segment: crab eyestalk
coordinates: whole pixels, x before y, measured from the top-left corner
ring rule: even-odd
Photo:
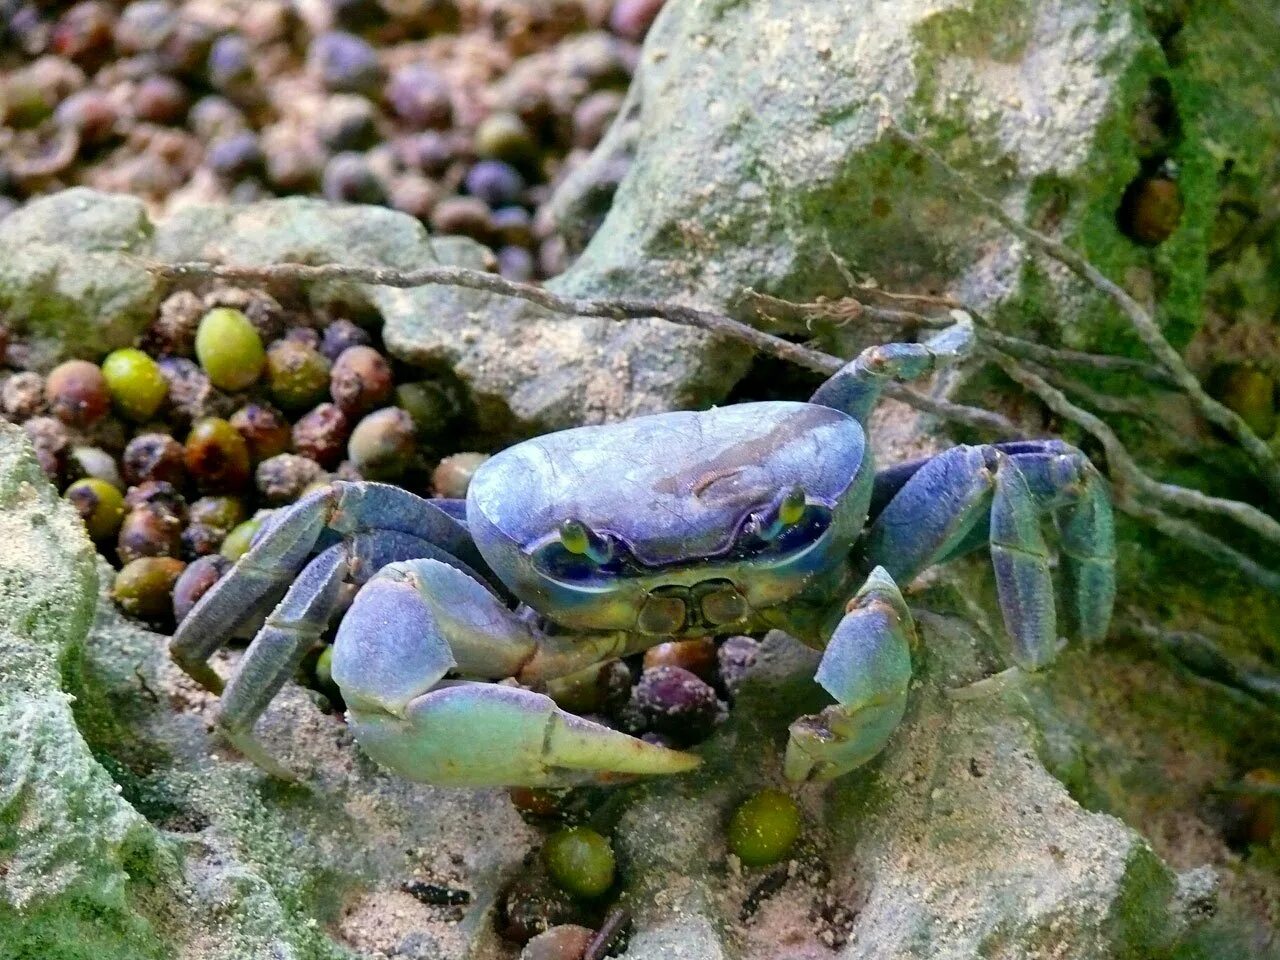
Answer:
[[[583,556],[599,566],[607,563],[613,556],[612,543],[606,538],[599,535],[583,522],[570,518],[562,522],[559,529],[560,540],[565,549],[571,553]]]
[[[807,502],[804,490],[799,486],[794,486],[778,496],[768,508],[755,516],[753,520],[759,539],[770,542],[777,540],[788,528],[800,522],[805,514]]]

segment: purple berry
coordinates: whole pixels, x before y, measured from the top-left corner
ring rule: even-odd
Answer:
[[[690,671],[675,666],[659,666],[644,671],[633,691],[633,703],[653,731],[686,743],[703,738],[709,733],[719,714],[719,704],[714,689]]]
[[[466,176],[465,185],[468,192],[482,200],[491,207],[502,207],[516,202],[525,188],[524,179],[514,167],[500,160],[481,160],[471,167]]]
[[[248,130],[234,133],[216,140],[210,144],[206,153],[206,164],[217,174],[230,180],[237,180],[260,171],[263,163],[263,155],[256,135]]]
[[[501,276],[509,280],[520,282],[530,281],[534,276],[536,268],[536,263],[532,254],[527,248],[516,246],[505,246],[497,251],[498,268]]]
[[[242,91],[254,82],[254,77],[251,46],[243,36],[233,33],[221,36],[213,44],[209,52],[207,64],[208,79],[212,86],[225,93],[232,93]]]
[[[335,155],[326,166],[322,179],[322,192],[327,199],[337,202],[380,204],[386,201],[386,193],[365,157],[358,153],[346,152]]]
[[[452,120],[452,105],[448,84],[438,72],[424,64],[410,64],[397,70],[387,84],[385,96],[393,111],[407,124],[418,129],[433,128],[447,128]]]
[[[335,92],[374,94],[382,83],[382,72],[374,48],[358,37],[341,31],[333,31],[319,35],[312,43],[308,51],[308,61],[326,88]]]

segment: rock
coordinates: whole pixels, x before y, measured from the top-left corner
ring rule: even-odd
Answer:
[[[149,253],[152,227],[139,200],[77,188],[33,201],[0,222],[0,313],[16,331],[30,333],[31,353],[27,365],[44,371],[69,356],[97,359],[109,350],[131,345],[150,321],[159,302],[160,284],[146,269],[142,259]]]

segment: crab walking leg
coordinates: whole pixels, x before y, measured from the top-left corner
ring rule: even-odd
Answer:
[[[1054,657],[1057,647],[1057,628],[1048,553],[1040,527],[1042,515],[1057,511],[1063,517],[1065,565],[1080,574],[1068,577],[1073,611],[1087,639],[1105,635],[1114,593],[1114,540],[1104,483],[1083,455],[1066,445],[1052,442],[953,448],[919,467],[872,523],[861,545],[867,565],[880,563],[900,582],[907,582],[928,566],[989,542],[1005,626],[1014,641],[1013,658],[1020,666],[1036,670]]]
[[[784,774],[793,781],[834,779],[868,762],[881,751],[905,713],[911,672],[910,650],[914,633],[913,621],[895,582],[883,568],[876,567],[851,602],[830,638],[815,678],[838,702],[818,714],[803,717],[792,723],[784,761]]]
[[[235,630],[292,581],[325,533],[352,534],[382,529],[402,533],[424,540],[481,572],[487,570],[464,525],[445,509],[396,487],[380,484],[339,482],[307,496],[274,517],[232,571],[203,596],[179,626],[170,644],[170,653],[182,669],[208,689],[220,693],[221,682],[205,662]]]
[[[380,572],[357,595],[337,634],[332,673],[349,707],[348,718],[358,740],[374,759],[407,778],[442,785],[557,785],[609,779],[612,774],[677,773],[697,765],[697,757],[649,744],[563,711],[546,695],[512,686],[464,682],[441,683],[450,672],[463,678],[548,677],[569,673],[625,650],[623,635],[580,636],[567,643],[539,635],[478,582],[454,568],[430,559],[393,564]]]
[[[904,381],[916,379],[968,354],[972,350],[974,339],[972,323],[966,319],[942,330],[923,343],[894,343],[869,347],[820,386],[812,396],[811,402],[841,410],[865,424],[885,385],[891,381]]]

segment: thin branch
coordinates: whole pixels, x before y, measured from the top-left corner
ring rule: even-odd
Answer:
[[[1138,502],[1130,496],[1116,498],[1116,506],[1123,512],[1145,522],[1158,531],[1183,544],[1235,568],[1261,586],[1274,592],[1280,592],[1280,574],[1262,566],[1252,559],[1189,521],[1171,516],[1156,508]]]
[[[1007,375],[1042,400],[1050,409],[1086,430],[1102,444],[1106,452],[1113,481],[1121,494],[1126,495],[1135,490],[1160,501],[1186,509],[1225,517],[1249,529],[1271,543],[1280,545],[1280,523],[1261,511],[1245,503],[1211,496],[1196,490],[1158,481],[1144,473],[1109,426],[1098,417],[1074,404],[1060,391],[1040,377],[1008,357],[992,352],[990,356]]]
[[[313,265],[286,263],[251,266],[191,262],[170,264],[151,264],[150,271],[167,282],[220,280],[235,283],[290,284],[341,281],[400,288],[447,285],[525,300],[556,314],[619,320],[656,318],[705,331],[751,345],[755,350],[829,376],[842,366],[842,360],[771,335],[714,312],[677,303],[639,299],[601,299],[566,297],[539,286],[508,280],[497,274],[456,266],[435,265],[406,271],[383,268],[335,264]]]
[[[1261,476],[1276,497],[1280,499],[1280,459],[1240,416],[1208,395],[1178,353],[1166,339],[1155,320],[1136,300],[1077,252],[1007,214],[998,202],[984,194],[931,147],[887,118],[888,128],[891,133],[940,168],[959,190],[969,197],[1008,230],[1060,263],[1108,297],[1127,316],[1135,331],[1147,348],[1192,400],[1205,418],[1230,434],[1253,460]]]

